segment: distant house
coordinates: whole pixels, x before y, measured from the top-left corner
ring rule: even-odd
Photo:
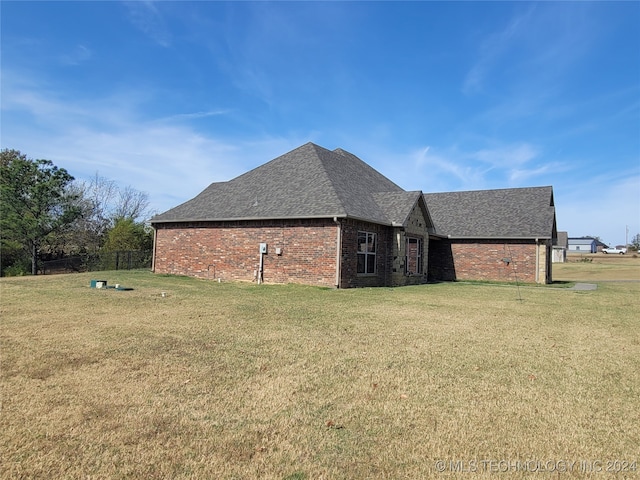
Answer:
[[[568,246],[569,252],[578,253],[596,253],[598,248],[598,242],[596,239],[589,237],[582,237],[578,238],[568,238]]]
[[[562,263],[566,262],[568,247],[568,233],[564,231],[560,231],[557,235],[557,239],[556,243],[552,246],[552,263]]]
[[[551,246],[555,237],[555,212],[551,187],[547,187],[424,195],[422,191],[406,191],[352,154],[341,149],[330,151],[310,142],[229,181],[213,183],[196,197],[152,219],[155,235],[153,268],[155,272],[217,279],[280,283],[300,283],[341,288],[375,286],[401,286],[440,280],[473,279],[514,280],[545,283],[551,281]]]

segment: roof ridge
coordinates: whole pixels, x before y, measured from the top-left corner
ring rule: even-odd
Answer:
[[[357,216],[363,216],[355,212],[369,212],[370,218],[386,219],[388,215],[381,206],[373,197],[376,193],[404,193],[404,190],[357,156],[341,148],[337,148],[331,151],[320,147],[323,155],[321,159],[323,168],[345,214]],[[363,183],[375,187],[372,189],[366,188],[362,190]],[[352,181],[357,178],[357,182]]]
[[[489,189],[484,189],[462,190],[452,191],[430,192],[424,193],[425,195],[438,194],[451,194],[464,193],[487,192],[493,192],[508,191],[517,190],[536,189],[540,189],[553,188],[553,185],[545,185],[541,186],[537,186],[515,187],[508,187]]]
[[[341,148],[335,148],[332,152],[344,157],[350,158],[358,162],[370,172],[375,174],[385,181],[387,183],[391,185],[397,190],[394,191],[405,191],[404,189],[384,175],[372,166],[367,163],[356,155],[348,151]],[[384,192],[388,191],[391,192],[395,190],[393,189],[391,190],[382,190],[379,192]]]
[[[351,217],[376,223],[388,223],[385,211],[372,199],[372,193],[381,192],[404,193],[404,190],[358,157],[341,149],[329,150],[312,142],[307,143],[254,168],[230,180],[212,183],[195,197],[153,218],[155,223],[174,221],[214,221],[238,219],[274,218]],[[406,194],[399,197],[395,195],[389,203],[402,206],[407,203]]]
[[[344,200],[338,191],[337,186],[325,162],[321,157],[320,152],[323,154],[333,155],[335,151],[329,150],[312,142],[308,142],[309,143],[305,144],[311,146],[315,151],[316,156],[326,179],[332,187],[332,192],[335,196],[338,202],[339,206],[341,210],[340,215],[346,215],[347,209]]]
[[[260,164],[253,168],[233,178],[221,183],[230,183],[240,179],[248,177],[252,174],[257,170],[262,169],[266,166],[272,164],[281,160],[285,157],[289,156],[295,153],[303,150],[308,147],[314,148],[315,147],[320,147],[312,142],[308,142],[287,152],[283,154],[279,155],[264,163]]]

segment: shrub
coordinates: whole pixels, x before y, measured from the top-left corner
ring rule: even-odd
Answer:
[[[7,267],[3,270],[2,274],[7,277],[24,276],[30,273],[31,269],[29,265],[22,263],[17,263]]]

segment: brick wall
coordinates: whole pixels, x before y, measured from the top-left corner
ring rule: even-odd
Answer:
[[[390,276],[392,267],[392,228],[380,225],[348,219],[341,220],[342,252],[341,281],[341,288],[387,286],[391,284]],[[358,245],[357,240],[359,231],[377,233],[376,270],[376,275],[358,275],[357,270],[357,251]]]
[[[433,240],[430,245],[429,268],[430,280],[466,280],[515,281],[531,283],[536,282],[536,250],[539,248],[533,240],[527,241],[474,240]],[[545,258],[539,258],[539,264],[545,265]],[[540,275],[540,281],[544,283],[545,275]],[[508,264],[504,259],[509,259]]]
[[[219,222],[215,223],[200,222],[189,224],[157,224],[154,272],[233,281],[255,281],[260,262],[259,243],[268,243],[268,252],[263,258],[263,281],[271,283],[298,283],[327,286],[336,286],[337,226],[329,219],[290,221]],[[277,248],[281,249],[280,256],[276,252]]]
[[[288,221],[201,222],[173,224],[156,224],[156,233],[154,272],[230,281],[256,281],[260,262],[259,243],[268,243],[268,253],[263,256],[263,281],[269,283],[298,283],[336,287],[336,267],[338,228],[331,218]],[[341,219],[340,233],[341,247],[340,288],[388,286],[395,286],[425,283],[425,275],[404,275],[405,238],[402,229],[349,219]],[[376,273],[372,275],[357,274],[357,240],[359,231],[377,233]],[[423,240],[423,258],[424,268],[431,267],[432,258],[427,235],[420,236]],[[417,225],[410,233],[414,236],[422,230],[422,225]],[[399,238],[400,245],[393,243]]]

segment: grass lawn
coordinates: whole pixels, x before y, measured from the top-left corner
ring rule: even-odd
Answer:
[[[599,253],[597,254],[569,254],[565,264],[553,264],[553,280],[593,281],[591,282],[606,281],[640,281],[640,258],[637,254],[615,255]]]
[[[178,478],[298,479],[547,478],[639,478],[640,446],[640,282],[602,282],[596,291],[573,291],[567,288],[505,285],[446,283],[413,287],[336,290],[309,287],[221,283],[137,271],[0,279],[1,355],[0,477],[5,478]],[[577,280],[581,270],[593,281],[594,262],[575,262],[555,268],[560,279]],[[133,288],[128,291],[91,289],[89,280],[98,278]],[[598,467],[623,473],[584,472]],[[599,271],[615,276],[607,267]]]

